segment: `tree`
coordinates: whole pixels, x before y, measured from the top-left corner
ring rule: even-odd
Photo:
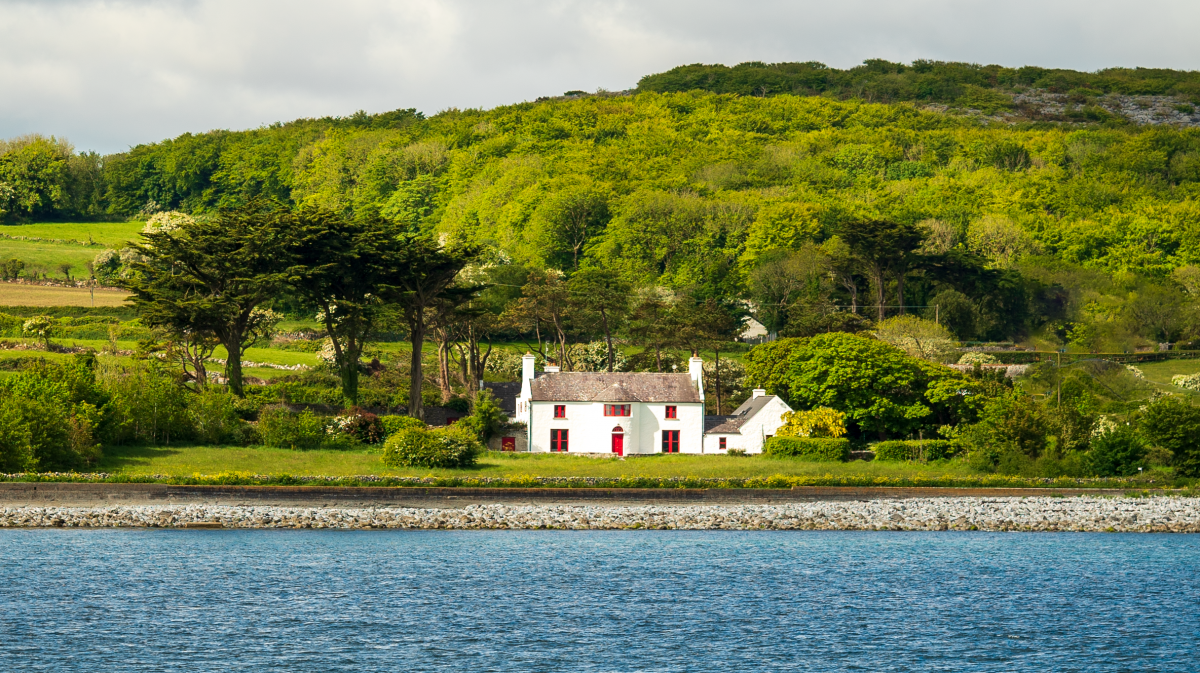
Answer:
[[[541,205],[535,215],[535,224],[540,230],[540,241],[545,250],[550,251],[548,262],[552,264],[570,262],[572,269],[579,269],[579,258],[584,246],[602,230],[610,218],[607,190],[586,180],[579,183],[559,186]]]
[[[687,299],[676,304],[672,312],[679,342],[690,348],[693,357],[698,356],[702,348],[711,348],[714,352],[714,371],[717,377],[715,382],[717,413],[721,414],[723,404],[722,387],[720,379],[720,351],[723,344],[735,339],[744,326],[744,313],[731,305],[709,298],[702,301]]]
[[[953,341],[949,331],[932,321],[924,320],[910,314],[887,319],[879,323],[875,329],[875,335],[882,341],[905,351],[908,355],[932,362],[939,363],[952,362],[956,357],[957,344]]]
[[[227,350],[225,373],[231,392],[243,397],[241,358],[246,348],[269,334],[274,316],[258,308],[276,297],[287,281],[293,258],[290,234],[301,226],[295,215],[283,207],[261,200],[240,208],[220,211],[214,216],[186,222],[175,228],[144,232],[141,243],[132,246],[142,258],[133,263],[134,274],[124,281],[143,322],[152,327],[163,327],[180,334],[188,332],[214,335]]]
[[[827,294],[826,279],[830,271],[829,256],[816,244],[806,243],[798,250],[775,250],[760,256],[754,269],[749,275],[748,282],[751,297],[756,307],[756,317],[771,333],[779,333],[786,325],[790,306],[798,301],[810,304],[821,302]]]
[[[668,318],[671,311],[671,303],[660,288],[651,287],[643,289],[635,300],[627,322],[627,333],[637,344],[654,351],[655,371],[663,372],[662,350],[675,343],[676,334]]]
[[[479,249],[471,245],[443,246],[423,236],[410,234],[403,236],[396,267],[405,271],[386,289],[386,298],[400,307],[408,329],[411,349],[408,415],[424,421],[424,411],[421,392],[424,379],[422,358],[430,314],[440,302],[451,301],[466,294],[477,292],[475,287],[453,286],[461,270],[479,255]]]
[[[864,271],[870,280],[877,304],[877,322],[885,318],[885,290],[888,276],[894,277],[897,284],[897,302],[900,307],[900,313],[904,313],[904,279],[915,252],[921,245],[926,234],[916,225],[877,220],[865,221],[849,221],[842,226],[841,236],[860,261]]]
[[[552,339],[558,352],[557,363],[569,370],[571,366],[570,354],[567,347],[568,323],[573,312],[568,285],[560,272],[552,269],[545,271],[531,271],[526,283],[522,288],[522,297],[508,307],[503,318],[508,325],[525,333],[532,331],[537,339],[537,351],[547,362],[554,359],[546,355],[543,331],[549,331],[548,337]]]
[[[577,272],[568,283],[569,297],[579,319],[598,323],[607,345],[607,371],[612,372],[614,368],[614,358],[612,336],[628,312],[630,287],[615,272],[606,269],[588,268]]]
[[[1200,409],[1191,405],[1189,401],[1177,396],[1171,396],[1159,400],[1147,407],[1142,418],[1142,428],[1151,443],[1171,451],[1176,472],[1179,476],[1192,477],[1200,476]]]
[[[845,414],[848,426],[858,433],[874,432],[881,440],[890,435],[903,437],[924,427],[930,427],[934,417],[926,392],[934,381],[945,378],[963,379],[952,371],[908,356],[903,351],[873,339],[844,333],[828,333],[809,338],[783,339],[756,347],[747,356],[747,375],[750,383],[782,398],[797,410],[828,407]]]
[[[329,335],[347,406],[357,406],[360,363],[361,352],[389,313],[380,295],[399,282],[408,269],[401,265],[403,239],[398,226],[377,218],[350,219],[328,211],[310,210],[300,214],[302,225],[297,235],[296,266],[289,279],[292,287],[318,311],[317,315]]]

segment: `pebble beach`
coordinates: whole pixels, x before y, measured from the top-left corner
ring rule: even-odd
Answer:
[[[817,502],[770,505],[699,505],[611,506],[559,505],[472,505],[460,508],[426,508],[384,507],[372,508],[182,505],[75,507],[13,506],[0,508],[0,528],[133,528],[328,529],[553,529],[574,530],[669,529],[694,530],[870,530],[925,531],[946,530],[1124,532],[1200,532],[1200,498],[1172,497],[1119,498],[1089,497],[1050,497],[994,498],[953,497],[920,499]]]

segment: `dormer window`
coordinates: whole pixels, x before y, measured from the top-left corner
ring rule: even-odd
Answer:
[[[627,404],[623,405],[606,404],[604,407],[604,416],[622,416],[627,417],[631,415],[631,405]]]
[[[673,405],[669,405],[665,407],[665,419],[677,419],[677,406]]]

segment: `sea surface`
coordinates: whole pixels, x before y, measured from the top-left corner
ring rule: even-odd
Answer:
[[[622,532],[39,530],[0,530],[0,671],[765,671],[1195,671],[1200,669],[1200,536],[1134,534],[630,531]]]

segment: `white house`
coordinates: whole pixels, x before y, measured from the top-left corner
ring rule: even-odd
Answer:
[[[534,355],[523,356],[521,391],[516,401],[515,419],[527,423],[527,451],[542,452],[614,453],[619,455],[657,453],[699,453],[703,452],[704,402],[701,358],[690,358],[688,373],[560,372],[557,367],[549,366],[540,375],[534,372]]]
[[[782,415],[793,410],[778,396],[768,395],[764,389],[755,389],[751,398],[747,400],[730,416],[707,416],[706,421],[706,429],[704,439],[704,453],[718,453],[730,449],[740,449],[750,453],[760,453],[767,438],[773,436],[783,424]]]

